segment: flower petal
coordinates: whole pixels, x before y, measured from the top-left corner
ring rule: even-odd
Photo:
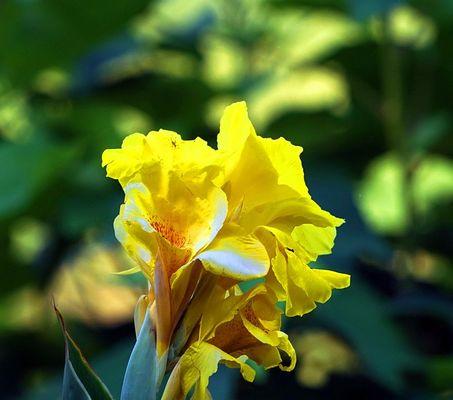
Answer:
[[[304,243],[300,244],[290,235],[277,229],[268,227],[260,231],[260,238],[265,243],[271,257],[271,271],[266,278],[266,283],[275,291],[280,301],[286,301],[286,316],[303,315],[313,310],[316,306],[316,302],[325,303],[331,296],[333,288],[346,288],[349,284],[349,275],[338,273],[333,271],[313,269],[306,264],[314,258],[304,249]],[[324,247],[316,249],[316,240],[312,243],[305,246],[311,251],[325,251]],[[266,232],[272,234],[275,239],[273,243]],[[273,244],[274,249],[270,248]]]
[[[286,301],[286,308],[285,312],[287,316],[303,315],[313,310],[316,306],[314,300],[309,297],[303,288],[297,285],[294,276],[294,269],[292,269],[284,255],[279,251],[277,251],[275,256],[272,260],[272,270],[273,274],[269,276],[267,282],[270,286],[278,295],[279,301]]]
[[[245,293],[230,293],[227,297],[225,291],[219,286],[213,291],[208,299],[206,299],[206,304],[203,311],[200,326],[200,339],[207,340],[215,336],[216,330],[220,325],[231,321],[237,313],[239,309],[243,308],[250,300],[257,296],[266,292],[263,286],[259,285]]]
[[[304,175],[300,157],[303,149],[299,146],[295,146],[285,139],[281,137],[277,139],[265,138],[259,138],[260,143],[268,157],[274,168],[279,174],[278,184],[288,186],[295,190],[301,197],[309,197],[308,190],[304,180]]]
[[[122,245],[128,254],[137,264],[146,276],[150,279],[153,277],[155,260],[154,256],[156,243],[153,234],[142,229],[139,224],[130,224],[125,216],[125,208],[123,204],[120,209],[120,214],[115,218],[114,225],[115,235],[117,239]]]
[[[247,114],[247,109],[244,101],[227,107],[222,118],[218,140],[218,149],[226,155],[225,159],[226,167],[225,179],[223,187],[228,197],[230,217],[236,218],[240,225],[251,231],[257,226],[275,223],[290,225],[290,232],[294,226],[310,223],[317,226],[339,226],[343,220],[334,217],[327,212],[322,210],[311,198],[304,180],[304,174],[300,158],[302,148],[292,144],[283,138],[276,139],[264,138],[257,136]],[[236,215],[239,209],[241,215]]]
[[[294,228],[291,234],[292,238],[299,244],[301,245],[310,257],[310,261],[315,261],[319,255],[323,255],[330,254],[333,247],[336,234],[336,229],[333,227],[320,227],[309,224],[305,224]]]
[[[213,184],[207,181],[201,182],[189,188],[175,173],[170,173],[167,184],[163,182],[156,182],[152,189],[144,183],[131,180],[125,187],[125,202],[115,223],[115,231],[118,239],[128,251],[135,260],[151,265],[151,261],[156,255],[159,247],[163,263],[168,266],[172,273],[186,262],[201,249],[207,246],[214,238],[222,226],[227,214],[227,206],[225,194]],[[187,204],[192,205],[188,209]]]
[[[200,324],[200,340],[209,340],[210,343],[235,356],[244,355],[266,368],[278,366],[285,368],[293,368],[295,361],[295,353],[285,334],[279,331],[281,324],[281,311],[276,305],[276,297],[271,290],[261,284],[246,293],[231,294],[224,299],[218,298],[216,302],[211,298],[207,302]],[[286,353],[285,360],[291,358],[289,366],[284,366],[280,352]]]
[[[269,268],[269,259],[266,250],[260,241],[252,235],[240,236],[230,236],[221,236],[215,239],[211,245],[196,257],[202,261],[205,268],[209,271],[215,274],[240,280],[244,280],[256,278],[264,276],[267,272]]]
[[[327,282],[333,288],[337,289],[341,289],[346,288],[350,286],[350,275],[329,270],[318,269],[314,270],[316,274]]]
[[[243,212],[241,218],[239,218],[239,224],[249,232],[259,226],[265,226],[274,227],[289,233],[297,226],[310,224],[319,227],[338,227],[345,221],[332,215],[328,212],[322,209],[310,198],[295,198],[278,201],[258,206],[246,212]]]
[[[121,181],[126,180],[134,175],[143,165],[145,151],[147,147],[146,137],[142,134],[138,133],[134,133],[126,137],[123,141],[121,149],[108,149],[103,152],[102,157],[102,166],[107,168],[107,176]]]
[[[241,149],[249,135],[256,135],[254,128],[248,116],[246,103],[242,101],[240,102],[234,103],[225,108],[220,124],[220,131],[217,140],[219,150],[227,152],[235,152]]]
[[[194,388],[193,400],[206,400],[210,398],[207,389],[210,377],[217,371],[219,363],[223,363],[232,368],[239,368],[244,379],[250,382],[254,381],[255,371],[240,358],[236,358],[225,352],[215,346],[205,342],[194,342],[185,352],[181,357],[171,374],[168,381],[161,400],[184,400],[187,394]]]

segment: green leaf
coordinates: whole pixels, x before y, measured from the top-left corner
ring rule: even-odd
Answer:
[[[434,155],[426,155],[415,172],[413,182],[413,194],[417,209],[420,213],[425,214],[442,205],[447,203],[453,199],[453,162],[449,159],[445,157]]]
[[[0,145],[0,162],[3,171],[0,175],[0,187],[4,188],[0,194],[0,217],[14,215],[20,212],[29,205],[36,196],[44,192],[45,188],[50,187],[55,180],[63,174],[65,166],[69,163],[75,153],[73,149],[48,143],[11,144],[6,143]]]
[[[407,207],[407,200],[408,194],[404,183],[405,175],[404,166],[400,158],[395,153],[387,153],[375,159],[369,166],[356,194],[357,203],[366,222],[377,232],[383,234],[393,234],[398,235],[404,233],[408,226],[409,213]],[[446,204],[453,199],[453,163],[445,157],[430,154],[426,154],[418,163],[413,172],[413,176],[410,188],[415,210],[419,215],[424,216],[442,204]]]
[[[63,400],[114,400],[106,387],[90,366],[78,347],[67,331],[63,317],[55,305],[53,304],[55,312],[58,318],[65,340],[65,364],[63,382]]]
[[[146,314],[136,342],[132,351],[125,373],[121,395],[121,400],[155,400],[157,395],[158,388],[157,383],[159,377],[157,365],[157,356],[154,329],[148,310]]]
[[[404,171],[402,163],[396,154],[388,153],[374,160],[369,166],[366,172],[363,180],[356,194],[357,203],[362,214],[366,222],[376,231],[383,234],[402,234],[407,227],[409,215],[406,206],[404,187]]]

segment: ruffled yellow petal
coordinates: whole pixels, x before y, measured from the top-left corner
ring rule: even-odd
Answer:
[[[253,300],[250,305],[253,313],[259,321],[259,324],[267,331],[278,331],[281,327],[281,316],[282,312],[280,308],[276,307],[277,299],[276,295],[262,284],[257,287],[262,287],[266,289],[262,292],[263,291],[256,292],[252,298]]]
[[[305,251],[309,256],[311,261],[315,261],[319,255],[323,255],[330,254],[333,247],[336,234],[336,229],[333,227],[320,227],[308,224],[307,224],[296,227],[292,232],[291,236],[299,245],[303,247]]]
[[[289,340],[288,336],[284,332],[280,332],[280,342],[278,346],[279,350],[286,355],[285,359],[279,366],[280,369],[284,371],[290,371],[294,369],[297,360],[297,356],[294,348]],[[289,357],[289,364],[285,362]]]
[[[221,361],[232,367],[241,367],[244,379],[252,379],[254,375],[247,375],[248,369],[243,363],[248,357],[266,368],[278,366],[282,369],[289,370],[294,368],[296,357],[295,352],[288,339],[287,335],[279,331],[281,323],[281,312],[276,305],[276,296],[263,285],[259,285],[244,294],[237,287],[226,290],[219,285],[213,285],[202,303],[200,298],[194,298],[201,320],[197,325],[198,335],[191,335],[192,341],[182,355],[171,375],[166,387],[163,398],[182,399],[190,390],[194,389],[194,398],[205,399],[209,378],[217,369],[217,364]]]
[[[102,166],[106,168],[108,177],[122,181],[126,181],[136,173],[142,166],[150,150],[148,147],[146,138],[143,134],[135,133],[126,137],[123,141],[121,149],[108,149],[103,152],[102,157]]]
[[[311,199],[304,181],[303,169],[299,158],[302,148],[294,145],[282,138],[276,140],[257,136],[248,117],[245,103],[235,103],[226,109],[222,119],[218,142],[219,150],[227,155],[225,161],[228,171],[225,175],[224,190],[227,194],[229,203],[230,216],[238,219],[240,224],[250,230],[260,225],[268,225],[274,223],[286,223],[292,227],[306,223],[311,223],[318,226],[337,226],[341,224],[342,220],[336,218],[324,211]]]
[[[316,274],[327,282],[333,288],[337,289],[341,289],[346,288],[350,286],[350,275],[329,270],[316,269]]]
[[[334,277],[332,277],[319,270],[310,268],[294,255],[289,255],[288,266],[288,273],[294,285],[303,290],[309,299],[315,302],[324,303],[331,298],[333,288],[344,288],[349,286],[349,275],[337,273],[330,271]],[[338,284],[337,280],[341,280],[341,284]],[[295,314],[289,313],[290,317]],[[306,312],[303,312],[298,315],[301,315]]]
[[[240,156],[231,172],[227,177],[224,187],[231,209],[242,203],[242,213],[246,213],[258,206],[265,204],[274,203],[283,200],[298,197],[297,192],[288,186],[279,184],[279,173],[274,167],[268,155],[262,145],[260,138],[251,134],[245,142],[243,148],[239,152]]]
[[[204,179],[213,180],[224,172],[219,154],[200,138],[193,140],[182,140],[179,134],[165,130],[151,131],[147,136],[137,133],[130,135],[124,139],[121,149],[109,149],[104,151],[101,164],[107,168],[107,176],[119,180],[123,187],[138,173],[143,173],[143,177],[153,181],[163,176],[169,171],[178,171],[182,178],[191,180]]]
[[[317,302],[324,303],[331,297],[333,288],[346,288],[349,284],[349,275],[338,273],[332,271],[312,269],[307,264],[319,254],[329,249],[331,235],[326,240],[327,246],[319,246],[319,238],[307,243],[300,243],[291,236],[277,229],[268,227],[260,233],[261,240],[265,243],[271,258],[272,273],[267,276],[266,283],[275,291],[280,301],[286,301],[286,316],[303,315],[313,310]],[[265,232],[271,233],[274,237],[274,242]],[[323,230],[314,230],[319,233]]]
[[[308,190],[304,180],[304,175],[300,158],[302,151],[302,147],[293,145],[285,139],[281,137],[277,139],[263,138],[258,139],[265,152],[268,156],[271,163],[274,168],[278,173],[279,177],[278,182],[281,185],[285,185],[293,189],[302,197],[309,197]]]
[[[219,275],[239,280],[244,280],[256,278],[264,276],[268,272],[269,266],[269,260],[268,255],[264,246],[257,238],[252,235],[248,235],[238,236],[229,231],[225,234],[218,236],[206,250],[199,254],[197,258],[201,260],[205,268],[210,272]]]
[[[224,188],[228,196],[230,211],[235,209],[243,202],[246,210],[250,209],[259,204],[265,203],[279,195],[278,191],[285,191],[285,187],[278,188],[278,174],[268,156],[261,140],[256,134],[247,112],[247,108],[244,102],[239,102],[227,107],[221,120],[220,131],[218,137],[218,147],[220,152],[224,157],[226,168]],[[289,197],[288,193],[282,197]]]
[[[241,373],[245,380],[252,382],[255,376],[255,371],[240,358],[236,358],[216,347],[206,342],[196,342],[187,349],[178,362],[170,376],[161,400],[184,400],[187,394],[194,388],[193,399],[200,400],[205,400],[210,398],[207,389],[209,378],[217,371],[219,363],[223,363],[233,368],[239,368]]]
[[[281,311],[276,305],[276,296],[263,285],[259,285],[253,289],[243,294],[239,292],[235,294],[231,293],[221,302],[215,303],[211,301],[203,313],[200,328],[200,340],[209,340],[209,342],[236,357],[241,355],[246,356],[266,368],[271,368],[277,366],[287,369],[293,369],[296,359],[294,350],[289,342],[287,335],[279,331],[281,324]],[[220,303],[229,303],[228,306],[223,307]]]
[[[266,291],[262,294],[258,294],[252,297],[249,302],[248,307],[243,307],[240,311],[240,318],[245,327],[259,342],[275,347],[279,345],[280,339],[278,334],[281,323],[281,312],[276,306],[276,297],[272,292]]]
[[[307,294],[304,289],[297,285],[293,278],[294,270],[285,257],[280,251],[277,251],[271,263],[272,265],[272,273],[267,280],[268,284],[277,295],[280,301],[285,301],[285,313],[289,316],[303,315],[313,310],[316,306],[315,302]]]
[[[287,254],[288,260],[288,269],[291,279],[299,288],[303,289],[309,298],[316,302],[325,303],[331,296],[332,292],[330,284],[319,275],[316,270],[311,268],[305,264],[293,253]]]
[[[220,124],[220,130],[217,139],[218,149],[223,153],[226,170],[226,176],[229,176],[239,159],[243,147],[245,142],[249,136],[256,136],[256,134],[252,124],[248,117],[246,102],[236,102],[225,108]]]
[[[254,346],[247,349],[247,357],[265,369],[270,369],[282,365],[283,361],[280,352],[278,348],[265,344],[258,344]]]
[[[328,212],[322,209],[310,198],[305,198],[287,199],[258,206],[248,211],[243,211],[238,220],[240,225],[248,231],[252,231],[258,227],[263,226],[274,227],[289,233],[297,226],[310,224],[319,227],[338,227],[345,221],[332,215]]]
[[[267,344],[259,344],[247,349],[247,357],[253,360],[258,364],[266,369],[277,367],[284,371],[290,371],[294,369],[297,359],[296,353],[286,334],[282,332],[276,332],[279,339],[278,344],[274,347]]]
[[[303,174],[301,164],[299,157],[302,151],[302,147],[294,146],[289,142],[282,138],[275,140],[262,138],[257,136],[252,123],[248,116],[246,103],[242,101],[232,104],[226,108],[221,119],[220,130],[217,141],[219,151],[241,157],[241,153],[247,145],[253,146],[259,143],[259,148],[269,156],[269,160],[281,175],[280,179],[282,184],[288,184],[295,187],[300,193],[305,195],[307,192],[303,179]],[[248,142],[248,139],[254,139]]]

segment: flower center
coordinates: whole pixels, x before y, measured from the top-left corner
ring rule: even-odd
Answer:
[[[172,226],[167,223],[158,220],[150,221],[150,225],[164,238],[170,243],[174,246],[178,248],[182,248],[186,243],[186,237],[179,232],[175,230]]]

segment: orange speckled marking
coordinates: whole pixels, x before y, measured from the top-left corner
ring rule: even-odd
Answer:
[[[186,244],[186,240],[185,236],[178,232],[169,224],[165,222],[154,219],[150,221],[150,225],[164,238],[174,246],[180,248],[182,248]]]

